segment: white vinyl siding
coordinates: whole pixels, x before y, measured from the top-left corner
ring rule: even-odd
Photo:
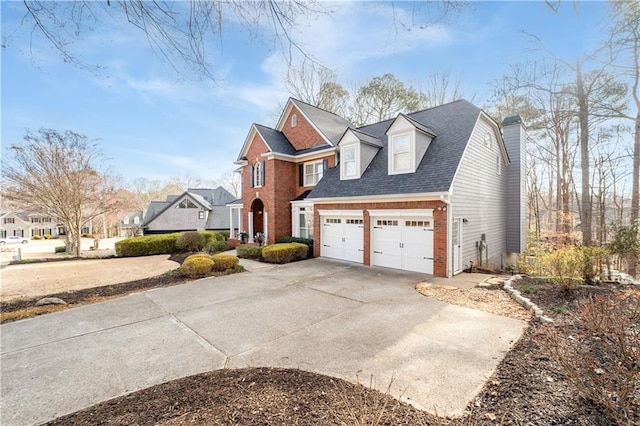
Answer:
[[[476,245],[481,239],[484,233],[489,253],[489,265],[499,267],[502,260],[500,255],[506,253],[506,184],[505,172],[498,176],[496,172],[496,159],[498,155],[504,161],[500,146],[501,142],[486,144],[486,133],[496,131],[485,118],[481,116],[478,121],[462,159],[452,185],[451,206],[451,217],[465,219],[462,228],[462,269],[467,268],[472,260],[477,267],[480,261],[478,249]],[[482,264],[486,266],[486,256],[483,252]]]

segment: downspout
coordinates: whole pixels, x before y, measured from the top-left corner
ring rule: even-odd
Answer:
[[[440,201],[446,204],[447,218],[447,233],[446,264],[447,278],[453,278],[452,265],[453,265],[452,258],[452,227],[453,217],[452,206],[450,200],[450,192],[446,195],[440,195]]]

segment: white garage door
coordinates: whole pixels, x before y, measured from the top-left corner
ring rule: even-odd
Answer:
[[[360,263],[363,263],[363,230],[364,226],[362,217],[330,216],[321,216],[322,229],[321,232],[321,256],[331,258]]]
[[[371,236],[371,245],[372,249],[371,264],[374,265],[425,273],[433,275],[433,219],[423,217],[376,217],[371,220],[372,227]]]

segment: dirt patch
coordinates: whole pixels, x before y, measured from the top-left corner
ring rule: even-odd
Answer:
[[[52,262],[30,263],[10,265],[2,270],[2,282],[0,286],[0,298],[3,303],[18,299],[30,299],[58,293],[119,284],[154,277],[177,268],[180,264],[169,259],[169,255],[159,255],[132,258],[84,259]]]

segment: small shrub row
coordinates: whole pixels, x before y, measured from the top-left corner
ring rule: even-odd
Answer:
[[[195,254],[187,257],[183,262],[179,269],[182,275],[194,278],[198,277],[205,276],[211,272],[214,266],[214,261],[210,255],[202,253],[203,254]]]
[[[205,250],[207,253],[214,254],[224,252],[230,250],[232,248],[230,244],[226,241],[212,241],[206,246]]]
[[[218,233],[211,231],[189,231],[181,233],[162,234],[133,237],[115,243],[116,256],[129,257],[162,254],[172,254],[181,252],[200,251],[210,243],[216,241],[224,241],[224,236]]]
[[[309,258],[313,257],[313,239],[297,237],[289,236],[285,237],[282,237],[277,240],[277,243],[300,243],[304,244],[308,246],[308,252],[307,257]]]
[[[241,258],[251,259],[258,260],[262,258],[262,252],[264,247],[259,246],[247,245],[241,245],[236,248],[238,257]]]
[[[239,258],[230,254],[220,253],[212,256],[206,253],[197,253],[186,258],[179,269],[181,274],[193,278],[200,277],[208,275],[212,270],[221,271],[226,271],[241,272],[238,268],[239,264]]]
[[[262,256],[266,262],[281,264],[287,263],[307,258],[309,248],[306,244],[293,242],[291,243],[278,243],[265,247],[262,251]]]
[[[42,237],[39,235],[33,235],[32,238],[32,240],[40,240]]]
[[[235,268],[239,263],[238,257],[230,254],[223,253],[219,253],[212,256],[214,263],[214,269],[218,271],[226,271]]]
[[[66,246],[57,246],[54,248],[54,252],[57,253],[65,253],[66,251]]]
[[[173,234],[164,234],[135,237],[129,238],[115,243],[115,247],[116,255],[122,257],[130,257],[163,254],[172,254],[178,252],[176,245],[179,234],[175,233]]]

